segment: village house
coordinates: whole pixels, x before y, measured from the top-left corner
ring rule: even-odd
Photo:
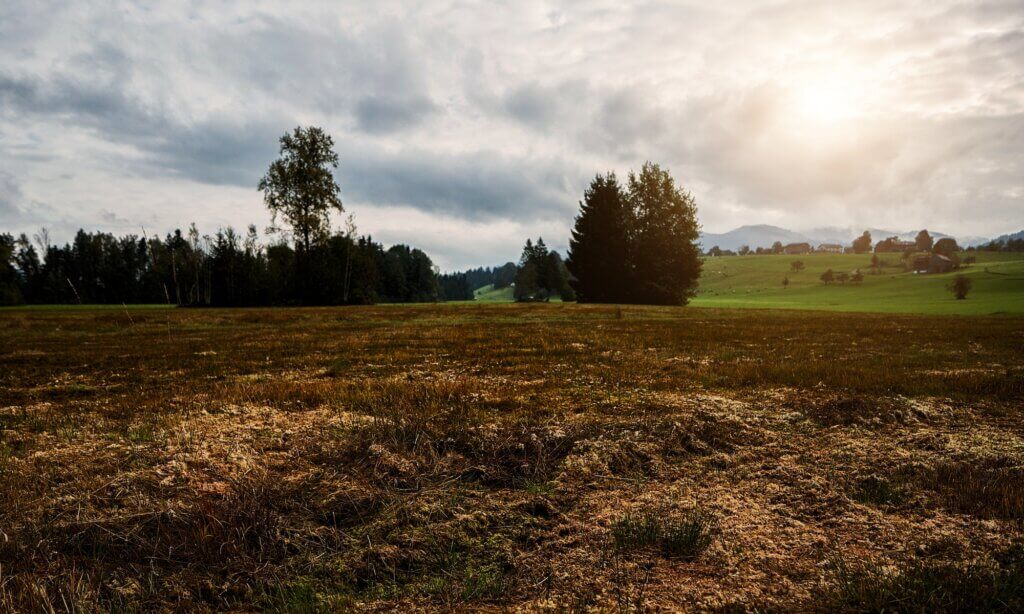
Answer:
[[[798,255],[809,254],[811,251],[811,247],[809,243],[804,242],[802,243],[792,243],[787,245],[783,248],[783,252],[788,255]]]
[[[943,255],[931,253],[933,254],[924,254],[917,256],[913,259],[913,269],[915,273],[925,273],[929,274],[942,273],[947,273],[957,268],[957,265],[949,258]]]
[[[839,244],[823,243],[817,247],[815,251],[819,253],[830,253],[839,254],[843,253],[843,246]]]

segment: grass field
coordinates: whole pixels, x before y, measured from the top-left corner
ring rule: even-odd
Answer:
[[[707,258],[694,305],[712,307],[750,307],[875,312],[944,314],[971,314],[1024,313],[1024,253],[979,253],[975,254],[978,262],[959,271],[946,274],[920,275],[904,272],[900,266],[885,267],[878,275],[870,273],[871,255],[754,256]],[[849,273],[858,268],[865,274],[863,283],[832,284],[827,286],[819,280],[826,268]],[[974,284],[966,300],[957,301],[947,288],[957,274],[967,275]],[[791,271],[791,263],[798,260],[805,264],[805,270],[798,272]],[[899,255],[881,255],[893,265],[899,265]],[[788,288],[781,285],[784,278],[789,280]]]
[[[495,290],[493,285],[488,285],[474,290],[475,301],[484,302],[510,302],[514,300],[513,291],[513,287],[507,287]]]
[[[1018,611],[1024,607],[1024,318],[626,307],[574,305],[463,304],[310,309],[180,310],[6,310],[0,313],[0,611],[288,611],[485,609],[585,610]]]

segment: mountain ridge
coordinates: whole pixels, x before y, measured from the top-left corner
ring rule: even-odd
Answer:
[[[698,242],[703,249],[709,249],[717,244],[718,248],[736,251],[744,244],[753,249],[760,247],[770,247],[776,241],[787,243],[807,242],[814,246],[824,243],[837,243],[847,247],[866,230],[871,233],[873,243],[888,237],[895,236],[903,240],[914,240],[919,230],[896,231],[876,228],[862,229],[858,230],[852,227],[821,227],[802,231],[798,231],[767,224],[744,225],[723,233],[702,233]],[[928,229],[929,234],[936,240],[949,237],[956,239],[959,244],[965,247],[978,245],[988,242],[989,238],[966,235],[958,236]],[[1008,237],[1017,235],[1002,235]]]

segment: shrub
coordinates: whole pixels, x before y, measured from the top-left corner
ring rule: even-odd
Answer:
[[[949,286],[949,290],[954,294],[957,300],[964,300],[967,296],[972,287],[971,279],[963,275],[957,275]]]

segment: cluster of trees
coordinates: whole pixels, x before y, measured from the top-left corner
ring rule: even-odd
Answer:
[[[518,267],[516,263],[512,262],[508,262],[502,265],[493,267],[482,267],[466,270],[464,274],[471,287],[476,289],[490,285],[495,289],[501,289],[509,287],[514,284],[518,271]]]
[[[821,281],[826,285],[829,285],[835,282],[845,285],[848,282],[856,283],[858,284],[864,281],[864,277],[862,273],[859,269],[854,270],[852,274],[844,272],[835,272],[831,269],[827,269],[820,277]]]
[[[1014,236],[1006,239],[990,241],[990,242],[977,248],[978,250],[983,251],[1008,252],[1024,252],[1024,236],[1018,237]],[[974,251],[973,246],[967,251]]]
[[[668,171],[653,163],[646,162],[639,173],[630,172],[626,186],[622,186],[614,173],[596,176],[585,192],[571,237],[567,267],[572,276],[570,283],[580,302],[670,304],[684,304],[694,295],[702,263],[698,246],[699,228],[696,217],[696,204],[691,194],[677,187]]]
[[[345,231],[331,231],[330,213],[344,211],[332,171],[338,164],[331,137],[317,127],[298,128],[280,139],[280,158],[272,163],[259,183],[279,240],[265,247],[259,243],[255,226],[243,237],[230,228],[202,237],[194,225],[185,234],[178,230],[161,239],[79,231],[73,241],[63,246],[50,245],[45,231],[33,242],[24,236],[0,235],[0,303],[158,303],[225,306],[435,301],[446,299],[446,290],[463,297],[456,280],[446,279],[443,287],[431,260],[423,251],[400,244],[387,249],[369,237],[357,237],[350,218]],[[287,228],[276,227],[281,220]]]
[[[576,299],[575,293],[569,282],[570,275],[566,266],[558,252],[548,249],[541,237],[534,243],[528,238],[525,244],[514,280],[514,299],[519,302],[547,301],[555,295],[568,302]]]
[[[211,236],[201,236],[194,225],[185,234],[178,229],[161,239],[129,235],[118,237],[108,233],[79,231],[72,241],[62,246],[46,244],[44,235],[34,242],[23,236],[0,235],[0,304],[40,303],[51,304],[73,304],[165,303],[179,305],[235,306],[435,301],[445,298],[431,259],[420,250],[399,244],[387,249],[370,238],[335,233],[309,246],[310,261],[302,271],[296,266],[300,252],[284,241],[265,246],[258,242],[256,228],[251,226],[244,237],[229,227]]]

